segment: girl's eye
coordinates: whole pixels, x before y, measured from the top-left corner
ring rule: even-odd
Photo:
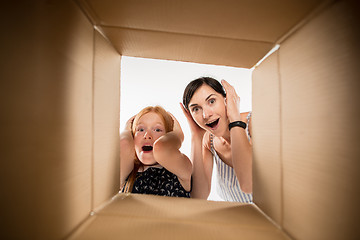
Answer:
[[[144,128],[138,128],[137,131],[139,132],[143,132],[144,130]]]
[[[155,132],[162,132],[162,129],[157,128],[156,130],[155,128]]]

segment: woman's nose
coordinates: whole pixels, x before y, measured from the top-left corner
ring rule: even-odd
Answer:
[[[209,119],[212,115],[212,111],[208,109],[203,109],[203,118],[205,119]]]
[[[152,139],[151,133],[148,131],[146,131],[144,135],[144,138],[147,139]]]

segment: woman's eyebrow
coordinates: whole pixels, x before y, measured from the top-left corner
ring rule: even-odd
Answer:
[[[207,101],[212,95],[216,95],[215,94],[211,94],[204,100]]]
[[[207,97],[206,97],[205,101],[206,101],[214,95],[215,97],[216,95],[215,94],[211,94]],[[190,104],[189,107],[190,108],[194,106],[195,106],[199,105],[195,103],[194,104]]]
[[[189,107],[190,108],[194,106],[195,106],[199,105],[195,103],[194,104],[190,104]]]

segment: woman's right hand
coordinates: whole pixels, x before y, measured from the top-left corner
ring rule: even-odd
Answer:
[[[199,126],[193,119],[189,111],[186,109],[185,108],[181,102],[180,104],[181,108],[187,120],[190,127],[191,133],[193,138],[194,137],[198,137],[202,139],[203,136],[205,132],[205,130],[200,127]]]

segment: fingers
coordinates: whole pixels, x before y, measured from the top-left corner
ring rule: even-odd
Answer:
[[[234,121],[240,118],[240,98],[237,94],[234,87],[224,80],[221,81],[226,92],[226,98],[225,100],[227,117],[228,117],[230,121]]]
[[[234,87],[225,80],[221,80],[221,82],[225,90],[227,95],[229,94],[233,94],[237,95]]]
[[[231,86],[227,81],[223,79],[222,81],[221,79],[221,84],[222,84],[227,94],[228,92],[228,91]]]
[[[226,101],[225,99],[226,104],[228,104],[230,100],[231,101],[239,102],[240,100],[240,98],[236,92],[235,88],[226,81],[224,80],[222,80],[221,83],[222,83],[224,88],[226,92]]]
[[[181,141],[182,143],[184,139],[184,135],[181,127],[180,124],[173,114],[172,114],[169,112],[167,112],[172,118],[174,122],[173,130],[179,138]]]
[[[185,108],[182,103],[179,103],[182,110],[185,116],[188,120],[192,120],[192,117],[188,110],[186,109]]]
[[[136,115],[133,115],[132,117],[127,120],[129,121],[127,121],[125,126],[125,130],[131,130],[134,119]]]
[[[180,106],[184,114],[186,115],[188,112],[185,108],[183,104],[181,103],[179,103]]]
[[[178,121],[172,113],[168,112],[167,112],[172,118],[174,122],[174,127],[180,128],[181,129],[180,125]]]
[[[172,113],[168,112],[167,112],[172,118],[174,122],[174,128],[177,127],[175,128],[180,128],[181,129],[180,123],[178,121]]]
[[[172,118],[175,122],[176,119],[172,113],[168,112],[167,112]]]

